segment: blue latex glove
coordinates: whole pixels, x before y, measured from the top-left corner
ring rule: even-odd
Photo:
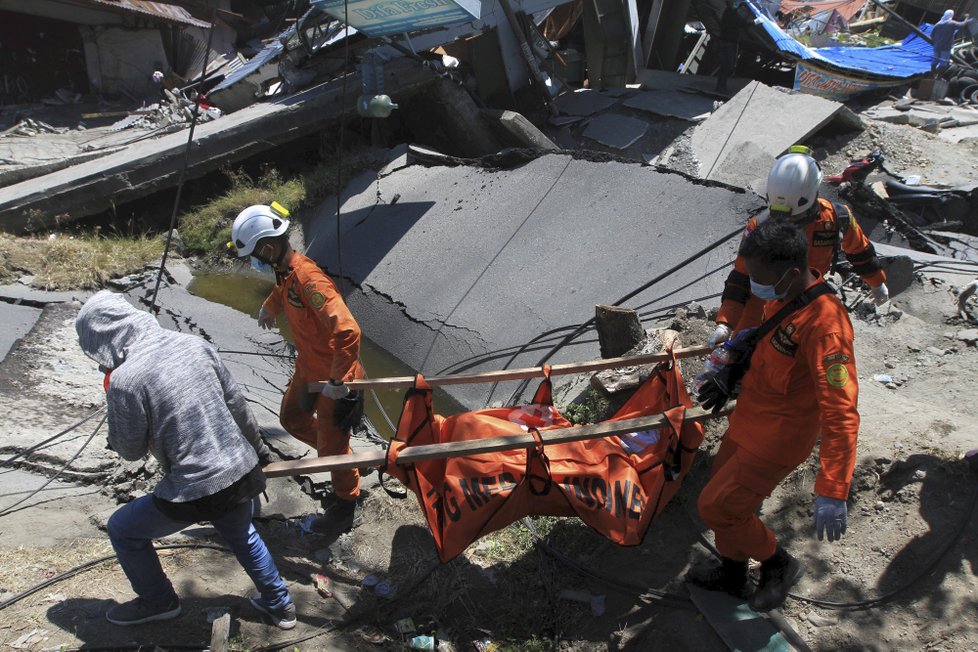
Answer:
[[[847,508],[846,501],[817,495],[815,505],[814,514],[815,524],[818,540],[822,541],[826,533],[830,542],[840,540],[842,535],[847,530]]]

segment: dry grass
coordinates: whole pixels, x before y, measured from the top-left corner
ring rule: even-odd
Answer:
[[[0,233],[0,282],[11,282],[25,275],[35,276],[31,286],[47,290],[93,289],[101,287],[105,281],[141,270],[145,264],[156,260],[162,255],[163,243],[161,239],[147,236],[125,237],[106,237],[99,235],[59,236],[54,239],[39,237],[16,237]]]
[[[76,539],[71,542],[52,547],[33,548],[21,546],[17,547],[0,547],[0,591],[19,592],[32,587],[55,575],[66,571],[85,563],[114,553],[107,537],[106,537],[95,539]],[[105,562],[109,568],[115,565],[114,561]],[[92,582],[90,574],[83,582],[88,583]],[[93,569],[90,573],[97,573],[101,571]],[[62,587],[57,591],[66,592]]]

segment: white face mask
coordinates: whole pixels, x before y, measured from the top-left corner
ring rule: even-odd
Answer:
[[[752,294],[762,300],[767,301],[783,299],[787,293],[787,288],[784,292],[778,293],[776,289],[784,279],[790,270],[786,270],[780,279],[773,285],[766,285],[755,282],[753,278],[750,278],[750,286]]]

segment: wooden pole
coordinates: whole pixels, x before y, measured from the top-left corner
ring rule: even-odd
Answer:
[[[425,460],[471,456],[483,453],[532,448],[537,444],[532,434],[521,434],[407,447],[397,458],[397,464],[410,464]],[[375,450],[348,454],[273,463],[262,469],[267,477],[277,477],[340,470],[376,468],[383,465],[386,459],[386,450]],[[539,433],[544,445],[563,443],[606,437],[668,426],[668,421],[662,414],[638,418],[543,431]],[[729,403],[726,409],[715,414],[698,407],[687,409],[685,421],[702,422],[726,416],[734,409],[736,403]]]
[[[425,377],[426,382],[431,386],[439,386],[542,378],[544,374],[542,366],[529,368],[501,370],[465,374]],[[575,363],[556,364],[551,366],[551,374],[555,376],[578,373],[585,373],[607,369],[650,364],[668,361],[671,356],[667,353],[658,352],[636,356],[604,359]],[[412,376],[362,380],[347,381],[346,385],[352,389],[406,389],[414,386],[416,379]],[[696,357],[708,354],[713,348],[706,346],[696,346],[676,349],[673,353],[677,359]],[[328,381],[318,381],[307,384],[308,392],[320,392]]]

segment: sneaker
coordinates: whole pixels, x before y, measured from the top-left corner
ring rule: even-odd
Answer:
[[[799,580],[805,572],[803,564],[784,550],[779,548],[775,555],[761,564],[761,575],[758,587],[750,601],[750,607],[756,611],[766,612],[781,607],[784,603],[790,590]]]
[[[737,561],[725,558],[710,558],[690,568],[685,577],[687,582],[710,591],[721,591],[741,599],[746,599],[750,596],[752,587],[748,575],[748,565],[746,561]]]
[[[359,526],[362,522],[362,509],[358,501],[336,499],[323,515],[312,521],[311,528],[317,534],[338,534],[349,531]]]
[[[123,626],[137,625],[148,622],[172,619],[180,615],[181,609],[179,599],[174,596],[171,601],[161,605],[155,606],[149,604],[141,598],[137,598],[126,603],[115,605],[106,612],[106,619],[113,624]]]
[[[297,622],[296,615],[296,611],[294,603],[290,602],[283,607],[276,609],[272,609],[266,606],[262,601],[260,595],[255,595],[249,598],[250,603],[255,609],[265,616],[276,626],[284,630],[288,630],[294,628]]]

